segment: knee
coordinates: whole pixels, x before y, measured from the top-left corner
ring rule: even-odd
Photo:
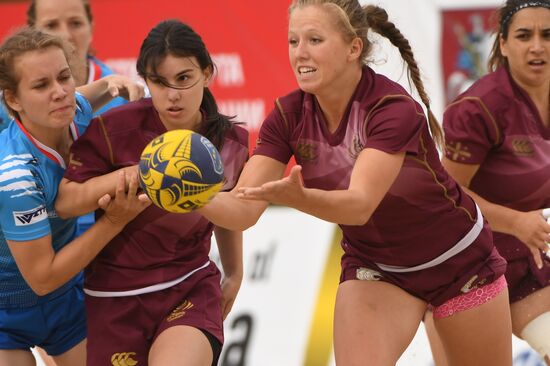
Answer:
[[[535,350],[544,358],[547,357],[550,359],[550,337],[548,336],[550,333],[550,312],[546,312],[533,319],[525,326],[521,332],[521,337]]]

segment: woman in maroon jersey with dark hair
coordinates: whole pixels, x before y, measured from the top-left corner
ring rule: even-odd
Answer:
[[[442,165],[463,187],[467,187],[488,220],[494,233],[494,242],[499,252],[508,262],[506,277],[509,287],[513,333],[526,341],[550,364],[550,260],[546,254],[550,240],[550,226],[542,215],[542,209],[550,206],[550,117],[549,113],[550,75],[550,0],[508,0],[498,11],[499,27],[489,62],[491,73],[480,79],[448,106],[445,112],[443,124],[445,130],[446,150]],[[438,366],[446,364],[435,348],[434,352]]]
[[[85,271],[86,310],[88,319],[88,365],[118,364],[123,365],[216,365],[223,341],[223,320],[229,311],[239,289],[242,278],[242,232],[223,229],[214,225],[198,213],[176,214],[151,206],[129,223],[122,232],[109,243],[111,249],[103,250]],[[87,131],[71,149],[72,158],[61,185],[56,207],[60,214],[73,216],[97,209],[92,197],[114,193],[114,176],[119,169],[135,170],[143,149],[153,139],[168,130],[189,129],[205,135],[218,149],[224,164],[225,190],[233,187],[248,156],[248,133],[218,112],[216,102],[208,87],[215,66],[200,36],[187,25],[176,20],[167,20],[160,23],[151,30],[142,44],[137,63],[137,71],[147,84],[152,97],[111,110],[94,120]],[[211,236],[214,231],[224,271],[223,282],[219,269],[209,259]]]
[[[442,141],[442,134],[432,113],[410,45],[381,8],[374,6],[361,7],[357,0],[295,0],[290,7],[288,39],[290,62],[300,89],[278,99],[274,109],[263,123],[254,155],[247,164],[235,189],[230,193],[219,194],[200,212],[218,225],[241,230],[253,225],[270,202],[285,205],[340,225],[343,232],[343,250],[341,281],[336,299],[334,327],[336,365],[394,365],[414,336],[428,306],[433,306],[449,358],[455,365],[511,365],[511,326],[506,283],[503,275],[506,263],[493,246],[491,233],[475,203],[443,169],[430,129],[436,141]],[[421,106],[398,84],[375,72],[365,64],[372,50],[368,34],[369,28],[386,37],[399,49],[408,66],[410,77],[428,111],[428,122]],[[286,164],[293,154],[299,164],[283,179]]]

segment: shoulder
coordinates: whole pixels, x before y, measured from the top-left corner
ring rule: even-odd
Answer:
[[[100,78],[101,77],[102,77],[113,74],[114,73],[112,69],[103,62],[93,56],[88,56],[89,61],[90,60],[100,68],[101,72]]]
[[[290,114],[301,113],[306,93],[299,89],[297,89],[286,95],[278,98],[275,101],[275,109],[283,115]]]
[[[0,143],[2,147],[0,154],[0,189],[0,195],[4,194],[12,196],[14,193],[23,195],[28,194],[34,194],[35,185],[30,183],[20,183],[23,182],[33,182],[35,177],[31,170],[31,166],[35,167],[33,170],[39,169],[38,163],[31,151],[28,150],[27,145],[24,140],[25,136],[21,133],[18,133],[13,129],[18,127],[13,123],[7,130],[0,134]]]
[[[98,118],[109,132],[117,132],[131,130],[141,128],[149,123],[150,120],[155,117],[155,111],[150,98],[144,98],[137,101],[131,102],[115,108],[111,109],[104,113]]]
[[[2,164],[1,160],[5,160],[5,157],[15,154],[19,154],[24,153],[28,151],[25,141],[27,138],[22,132],[15,122],[9,124],[7,128],[0,133],[0,146],[2,146],[2,149],[0,149],[0,165]]]
[[[234,141],[243,146],[247,147],[248,145],[248,140],[249,134],[248,130],[247,130],[241,126],[233,123],[232,128],[228,129],[225,135],[225,139],[228,140]]]
[[[354,95],[354,100],[367,114],[367,119],[376,112],[382,110],[389,112],[400,114],[404,117],[408,118],[412,115],[424,115],[423,109],[420,105],[401,85],[385,76],[374,72],[369,66],[363,66],[363,75]]]
[[[496,71],[488,74],[482,77],[472,84],[466,91],[461,94],[452,102],[448,105],[447,110],[458,108],[477,108],[489,112],[497,113],[506,110],[510,107],[511,98],[513,98],[513,93],[508,73],[504,68],[500,68]]]

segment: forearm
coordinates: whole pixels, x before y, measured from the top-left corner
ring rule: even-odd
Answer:
[[[365,192],[350,190],[336,190],[328,191],[317,189],[306,189],[304,191],[304,195],[303,199],[297,201],[291,206],[295,209],[329,222],[346,225],[363,225],[369,220],[380,201],[375,202],[374,197],[369,197]]]
[[[59,217],[64,218],[79,216],[98,209],[98,199],[106,194],[114,195],[119,170],[107,174],[92,178],[82,183],[75,182],[65,179],[61,180],[55,205],[56,211]]]
[[[34,276],[34,283],[29,284],[38,295],[45,295],[55,290],[67,282],[90,263],[91,260],[121,231],[124,226],[120,225],[116,226],[109,222],[107,218],[103,216],[89,229],[85,233],[68,244],[58,252],[54,254],[52,259],[49,263],[41,262],[42,268],[34,268],[40,275]]]
[[[222,192],[217,194],[211,202],[197,211],[217,226],[236,231],[243,231],[254,225],[265,210],[269,203],[261,201],[255,202],[251,201],[247,201],[237,198],[234,192]]]
[[[92,83],[83,85],[77,88],[77,91],[83,95],[87,99],[91,106],[94,112],[110,101],[113,98],[109,91],[108,86],[108,81],[109,75]]]
[[[463,188],[474,200],[489,223],[493,231],[504,233],[511,235],[515,235],[516,232],[515,227],[518,220],[517,219],[519,211],[500,205],[488,201],[476,193],[465,187]]]
[[[242,232],[229,230],[219,227],[215,227],[214,232],[216,237],[216,241],[224,274],[226,277],[230,277],[242,279],[243,273],[243,242],[242,238],[243,238]]]

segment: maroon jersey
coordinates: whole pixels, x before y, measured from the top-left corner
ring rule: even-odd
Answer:
[[[329,133],[323,120],[323,115],[313,95],[300,91],[296,91],[278,100],[277,106],[269,115],[261,128],[258,145],[254,153],[267,156],[286,163],[293,154],[302,168],[305,187],[327,190],[347,189],[354,164],[359,153],[367,147],[390,153],[406,152],[406,157],[403,166],[395,181],[368,222],[361,226],[340,225],[344,233],[343,247],[346,254],[363,259],[389,265],[410,267],[428,262],[451,248],[472,228],[477,217],[475,204],[441,166],[437,150],[430,136],[423,110],[398,84],[374,72],[365,65],[360,82],[335,133]]]
[[[501,67],[495,72],[487,75],[476,82],[464,93],[459,96],[445,111],[443,124],[446,141],[446,158],[459,163],[480,165],[478,170],[471,180],[470,188],[488,201],[521,211],[529,211],[550,207],[550,128],[545,127],[533,102],[526,92],[516,84],[506,69]],[[532,262],[532,255],[526,245],[513,236],[504,233],[494,232],[494,241],[501,255],[509,261],[520,259],[528,259]],[[540,284],[546,285],[550,279],[550,263],[547,259],[542,272],[532,263],[530,267],[539,279]],[[507,280],[512,284],[516,281],[507,274]]]
[[[155,206],[151,205],[127,225],[99,254],[87,268],[85,274],[86,289],[101,291],[124,291],[137,289],[173,280],[205,264],[208,260],[213,224],[197,213],[180,214],[170,213]],[[143,99],[110,111],[93,120],[86,132],[71,148],[71,161],[65,175],[67,179],[78,182],[83,182],[87,180],[139,162],[142,150],[154,138],[166,131],[150,99]],[[223,147],[220,152],[224,166],[226,183],[223,189],[230,190],[236,183],[241,170],[248,157],[248,135],[246,130],[235,125],[225,136]]]

